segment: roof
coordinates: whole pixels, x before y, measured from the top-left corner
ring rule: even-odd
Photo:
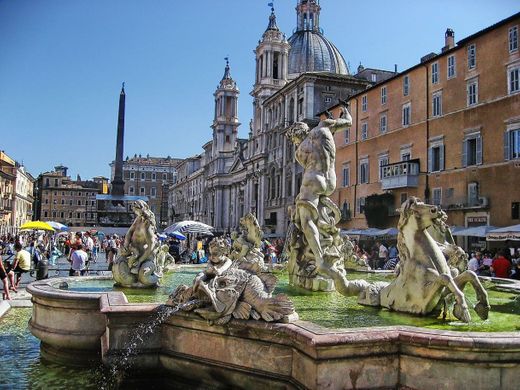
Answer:
[[[148,201],[148,197],[144,196],[140,196],[120,195],[113,195],[97,194],[96,196],[96,200],[117,201],[133,201],[142,200],[146,202]]]

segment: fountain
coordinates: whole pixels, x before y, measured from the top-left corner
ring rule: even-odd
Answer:
[[[195,382],[195,387],[229,388],[384,389],[402,388],[436,389],[442,380],[444,388],[514,388],[520,363],[520,284],[488,278],[485,282],[488,292],[482,287],[482,282],[471,273],[463,270],[464,259],[448,239],[443,212],[412,197],[402,205],[398,240],[403,259],[394,280],[378,274],[366,274],[354,280],[348,280],[343,264],[351,252],[350,246],[339,236],[337,208],[328,197],[335,187],[333,133],[350,125],[350,116],[345,107],[342,117],[325,119],[313,130],[299,123],[288,133],[298,146],[296,157],[305,168],[301,191],[293,210],[289,241],[289,276],[281,275],[282,284],[273,289],[277,278],[263,266],[260,251],[261,232],[254,216],[248,214],[241,222],[242,231],[231,249],[223,239],[213,240],[207,269],[192,271],[193,283],[171,283],[172,292],[167,305],[155,303],[129,303],[127,298],[140,289],[116,291],[108,277],[50,279],[32,283],[28,288],[34,304],[29,326],[32,333],[41,340],[41,356],[54,362],[84,366],[97,361],[115,369],[138,368],[145,372],[169,373]],[[147,267],[151,255],[142,256],[144,247],[142,235],[132,235],[120,267],[125,277],[134,277],[133,267]],[[106,290],[91,292],[75,291],[75,283],[88,285],[92,283],[106,283]],[[455,299],[454,311],[444,310],[445,319],[440,315],[444,306],[449,307],[452,295]],[[461,292],[466,283],[471,283],[475,291]],[[141,324],[146,324],[142,333],[134,333]],[[64,280],[69,284],[67,289],[58,288]],[[451,257],[446,262],[444,252]]]
[[[143,200],[137,200],[133,205],[133,210],[136,215],[136,217],[125,236],[125,241],[119,252],[112,269],[113,277],[117,284],[125,287],[140,288],[144,287],[149,288],[158,286],[163,269],[158,269],[157,262],[158,255],[161,259],[165,256],[161,253],[161,249],[157,237],[157,232],[154,214]]]

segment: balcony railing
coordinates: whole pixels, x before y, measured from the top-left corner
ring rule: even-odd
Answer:
[[[474,198],[463,197],[459,198],[453,198],[443,199],[441,202],[441,207],[446,210],[469,209],[487,209],[490,205],[489,198],[483,196],[479,196]],[[434,198],[433,203],[438,203]]]
[[[418,187],[419,175],[420,171],[419,158],[414,160],[411,160],[394,163],[381,166],[381,179],[382,189],[386,190],[398,188]]]

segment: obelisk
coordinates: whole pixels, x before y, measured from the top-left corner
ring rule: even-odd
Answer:
[[[118,118],[117,135],[116,154],[114,174],[114,178],[112,184],[111,194],[115,196],[124,196],[124,190],[123,169],[124,138],[124,130],[125,108],[125,99],[124,82],[123,82],[121,91],[119,99],[119,109]]]

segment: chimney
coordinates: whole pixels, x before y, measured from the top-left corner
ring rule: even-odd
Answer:
[[[445,33],[445,45],[442,49],[442,52],[444,52],[455,47],[454,35],[454,31],[450,28],[448,28]]]

